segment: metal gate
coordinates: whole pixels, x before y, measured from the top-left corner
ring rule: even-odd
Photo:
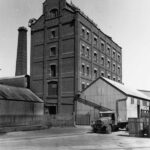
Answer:
[[[82,115],[81,114],[77,114],[76,119],[76,125],[90,125],[90,114],[86,114]]]

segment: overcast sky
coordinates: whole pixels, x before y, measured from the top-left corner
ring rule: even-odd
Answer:
[[[122,47],[123,61],[123,82],[127,85],[131,86],[138,89],[150,90],[150,21],[149,17],[150,13],[150,0],[73,0],[71,1],[87,14],[98,26],[102,31],[112,37],[114,41],[118,43]],[[19,26],[28,26],[28,20],[31,18],[38,18],[42,13],[42,4],[45,0],[0,0],[0,63],[0,68],[2,69],[0,72],[0,77],[10,76],[14,76],[15,72],[15,68],[17,45],[18,32],[17,30]],[[28,53],[30,50],[30,30],[28,27]],[[72,0],[68,0],[69,2]]]

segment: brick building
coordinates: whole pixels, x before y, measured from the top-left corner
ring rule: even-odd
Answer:
[[[41,98],[45,101],[45,111],[50,114],[63,113],[71,114],[75,111],[76,107],[74,102],[74,98],[76,94],[87,86],[93,81],[100,76],[103,76],[118,82],[122,82],[122,51],[120,46],[113,41],[111,37],[108,36],[100,30],[94,22],[90,19],[78,8],[72,4],[68,4],[65,0],[46,0],[43,4],[43,13],[38,20],[32,19],[28,22],[31,29],[31,90],[37,94]]]

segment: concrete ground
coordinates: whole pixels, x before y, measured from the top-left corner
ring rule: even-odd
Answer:
[[[92,133],[91,131],[91,127],[87,126],[78,126],[75,128],[70,127],[68,128],[52,128],[44,130],[31,131],[19,132],[13,132],[5,134],[0,134],[0,150],[150,150],[150,138],[129,137],[128,133],[124,131],[115,132],[111,134],[100,134]]]

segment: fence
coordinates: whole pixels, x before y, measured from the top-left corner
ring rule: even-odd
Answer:
[[[90,114],[86,114],[82,115],[83,114],[78,114],[76,118],[76,124],[79,125],[90,125]]]
[[[48,128],[52,126],[58,126],[62,127],[69,126],[74,126],[74,116],[64,115],[66,116],[58,115],[51,116],[49,115],[2,115],[4,116],[0,116],[0,132],[6,132],[20,130],[31,130],[35,129]]]
[[[128,123],[129,135],[132,136],[142,137],[145,136],[149,136],[149,118],[130,118],[128,119]]]
[[[150,117],[150,113],[149,110],[141,110],[141,118],[149,118]]]

